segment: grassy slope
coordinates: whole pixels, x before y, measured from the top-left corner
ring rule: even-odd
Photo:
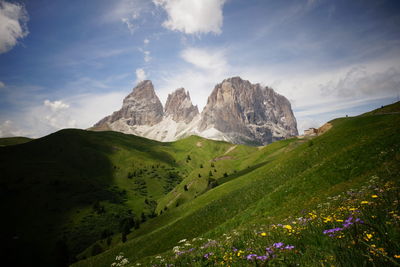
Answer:
[[[155,207],[154,203],[177,184],[192,170],[191,163],[181,162],[190,153],[195,142],[202,141],[206,144],[204,152],[192,157],[199,161],[202,154],[206,157],[216,157],[221,151],[225,151],[231,144],[220,142],[210,146],[210,141],[192,137],[175,144],[161,143],[138,137],[114,132],[90,132],[79,130],[63,130],[49,136],[16,146],[0,147],[1,189],[1,208],[7,219],[1,221],[1,236],[3,249],[9,256],[5,260],[15,260],[32,265],[54,265],[56,261],[65,262],[66,244],[70,255],[76,255],[97,240],[119,232],[121,219],[133,217],[138,221],[142,212],[148,217]],[[111,245],[121,239],[119,235],[112,238]]]
[[[77,266],[106,266],[112,263],[117,253],[122,252],[132,261],[171,249],[180,239],[201,236],[214,238],[232,229],[249,225],[270,222],[298,213],[302,210],[314,207],[326,196],[337,194],[350,187],[360,186],[371,176],[375,174],[387,176],[398,180],[400,152],[400,114],[369,116],[339,119],[332,121],[334,127],[323,135],[302,144],[298,141],[290,140],[275,143],[255,152],[241,163],[264,162],[261,166],[211,190],[191,201],[143,225],[139,230],[134,232],[127,243],[119,245],[97,256],[78,263]]]
[[[0,138],[0,146],[4,146],[15,145],[26,143],[32,140],[31,138],[23,137],[7,137],[5,138]]]

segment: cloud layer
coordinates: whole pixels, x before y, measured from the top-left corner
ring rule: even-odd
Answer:
[[[1,0],[0,1],[0,54],[4,53],[10,50],[17,44],[18,40],[23,38],[28,35],[29,32],[26,24],[28,20],[28,16],[25,7],[16,3],[11,3]]]
[[[222,10],[225,0],[200,0],[202,1],[194,0],[153,0],[156,6],[161,6],[167,13],[168,17],[166,21],[164,21],[163,26],[168,29],[182,32],[186,34],[194,34],[211,33],[220,34],[223,22],[223,15]]]

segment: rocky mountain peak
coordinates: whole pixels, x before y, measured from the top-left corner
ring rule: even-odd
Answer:
[[[260,144],[270,143],[273,141],[297,134],[297,125],[288,100],[267,87],[263,87],[259,84],[252,84],[248,81],[244,80],[239,77],[234,77],[226,79],[221,83],[216,85],[208,100],[207,104],[202,113],[202,118],[199,124],[199,131],[203,131],[212,128],[227,135],[230,139],[240,143],[252,142]]]
[[[258,145],[264,145],[277,140],[297,135],[297,124],[291,108],[290,102],[283,96],[277,93],[273,89],[249,82],[238,77],[231,77],[216,85],[208,99],[207,104],[200,115],[197,107],[192,104],[189,93],[184,88],[180,88],[169,94],[166,102],[165,111],[155,92],[152,82],[148,80],[139,83],[128,96],[124,99],[122,108],[95,124],[94,130],[109,129],[134,134],[161,141],[172,141],[193,134],[216,140],[223,140],[235,143],[244,143]]]
[[[155,92],[152,82],[148,80],[146,80],[139,83],[128,96],[124,98],[122,108],[118,111],[114,112],[111,116],[106,117],[97,123],[95,127],[103,126],[105,124],[110,124],[115,122],[121,120],[125,123],[130,126],[137,125],[147,125],[151,126],[156,124],[160,122],[163,118],[163,108],[161,103]]]
[[[172,117],[174,121],[178,122],[182,121],[188,123],[193,120],[193,118],[199,114],[198,107],[193,105],[191,101],[189,93],[183,88],[178,88],[173,93],[168,95],[167,101],[165,107],[165,115]]]

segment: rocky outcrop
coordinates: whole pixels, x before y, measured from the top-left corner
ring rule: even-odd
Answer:
[[[109,129],[137,135],[161,141],[173,141],[193,134],[212,139],[228,141],[234,143],[242,143],[258,145],[264,145],[277,140],[297,135],[297,129],[296,120],[293,114],[290,103],[285,97],[276,93],[273,89],[249,82],[238,77],[234,77],[225,80],[221,83],[216,85],[208,100],[203,112],[199,114],[198,108],[192,104],[189,94],[182,87],[169,95],[164,110],[158,98],[150,81],[141,82],[124,100],[122,108],[97,123],[92,129],[94,130]]]
[[[239,77],[235,77],[224,80],[222,83],[216,85],[208,100],[207,104],[201,114],[202,118],[198,127],[199,133],[212,129],[224,134],[229,141],[236,143],[244,143],[265,144],[291,136],[297,135],[297,126],[295,118],[291,109],[290,103],[285,97],[278,94],[272,89],[267,87],[263,87],[258,84],[251,84],[249,81],[243,80]]]
[[[165,116],[171,116],[173,120],[177,122],[181,122],[190,123],[193,119],[193,118],[199,114],[198,107],[193,105],[190,98],[189,92],[186,92],[184,88],[179,88],[171,94],[169,94],[166,102],[165,109]]]
[[[127,97],[123,101],[122,108],[118,111],[114,112],[111,116],[107,116],[96,124],[95,123],[95,127],[99,127],[107,124],[109,125],[119,120],[124,120],[126,124],[130,126],[137,125],[147,125],[152,126],[160,122],[163,118],[163,107],[159,99],[155,93],[153,85],[151,81],[146,80],[139,83]]]

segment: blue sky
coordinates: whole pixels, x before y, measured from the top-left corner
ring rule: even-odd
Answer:
[[[215,85],[227,77],[236,76],[271,87],[291,101],[300,131],[308,127],[318,126],[335,117],[354,115],[396,101],[400,92],[400,1],[338,0],[118,0],[55,1],[51,0],[20,1],[0,0],[0,136],[20,135],[39,137],[66,127],[88,128],[103,117],[120,108],[123,97],[129,93],[139,80],[151,79],[163,104],[168,94],[180,86],[189,90],[193,101],[201,110]]]

